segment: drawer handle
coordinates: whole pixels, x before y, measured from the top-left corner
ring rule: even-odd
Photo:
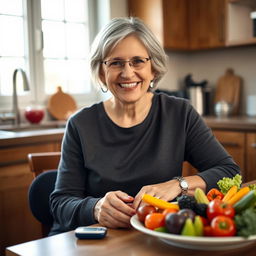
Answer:
[[[222,143],[221,141],[221,143],[224,147],[228,146],[229,147],[239,147],[239,144],[238,143],[228,142],[224,142]]]
[[[251,147],[256,148],[256,143],[252,143],[251,146]]]

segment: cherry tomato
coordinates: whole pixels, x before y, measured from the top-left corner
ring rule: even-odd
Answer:
[[[209,201],[211,201],[215,199],[219,199],[221,200],[224,196],[224,194],[222,192],[215,188],[213,188],[207,193],[207,197]]]
[[[165,217],[168,215],[166,214],[172,213],[176,213],[179,211],[177,209],[169,208],[167,209],[166,209],[162,212]]]
[[[209,202],[207,209],[207,216],[209,220],[212,220],[214,217],[219,216],[226,216],[232,218],[233,218],[235,214],[235,210],[234,210],[233,206],[227,203],[222,202],[220,199],[215,199]]]
[[[165,225],[165,216],[161,213],[151,213],[147,215],[145,219],[145,227],[149,229],[152,229],[153,230],[157,228],[162,227]]]
[[[212,230],[211,232],[213,236],[234,236],[236,233],[236,227],[234,222],[232,218],[225,216],[216,216],[211,222],[211,226]]]
[[[142,205],[137,209],[137,213],[136,211],[139,220],[143,223],[144,223],[145,219],[148,214],[153,213],[157,211],[155,207],[151,205]]]

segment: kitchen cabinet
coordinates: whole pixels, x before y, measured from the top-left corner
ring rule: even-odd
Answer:
[[[226,131],[217,130],[213,130],[213,133],[218,140],[232,157],[239,166],[240,166],[242,174],[242,175],[246,180],[243,181],[249,181],[246,175],[246,162],[245,158],[246,150],[246,133],[242,132]]]
[[[246,136],[246,176],[248,181],[256,179],[256,133],[247,133]]]
[[[227,151],[231,155],[235,161],[240,167],[243,178],[243,182],[247,182],[256,179],[256,118],[243,116],[235,116],[233,117],[225,118],[207,117],[203,117],[206,123],[212,130],[214,135]],[[187,162],[184,162],[183,167],[183,176],[193,175],[197,173],[197,170]]]
[[[166,49],[187,50],[196,50],[213,48],[231,46],[252,44],[256,44],[256,39],[253,35],[253,23],[250,17],[250,13],[256,9],[256,1],[252,0],[164,0],[128,0],[129,16],[136,16],[142,19],[152,30]]]
[[[256,171],[255,173],[256,167],[256,132],[252,132],[242,131],[241,132],[227,131],[213,130],[213,132],[216,137],[233,158],[240,167],[244,183],[256,179]]]
[[[61,146],[62,134],[56,134],[51,136],[48,134],[44,136],[34,136],[20,138],[0,139],[0,221],[0,255],[4,255],[5,247],[16,244],[40,238],[41,232],[41,225],[32,215],[28,203],[28,189],[33,179],[33,175],[30,171],[27,158],[28,153],[37,152],[61,151]]]
[[[223,47],[225,44],[225,1],[221,0],[207,0],[209,1],[201,0],[190,0],[187,2],[188,6],[188,17],[189,31],[188,35],[189,39],[189,49],[192,50],[220,47]]]

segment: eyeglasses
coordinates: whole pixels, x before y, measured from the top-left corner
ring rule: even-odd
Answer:
[[[113,59],[105,61],[101,62],[106,65],[108,69],[117,71],[121,70],[126,66],[124,65],[128,62],[130,66],[134,68],[135,70],[139,70],[145,67],[146,63],[150,60],[151,60],[151,57],[145,58],[137,57],[135,57],[129,60],[115,59]]]

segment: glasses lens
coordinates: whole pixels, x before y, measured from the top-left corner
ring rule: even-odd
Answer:
[[[143,68],[146,62],[146,59],[142,58],[136,58],[134,59],[133,59],[130,61],[132,65],[134,68],[139,68],[137,69]]]
[[[116,61],[118,60],[111,60],[107,62],[106,61],[107,66],[112,69],[112,68],[114,69],[118,69],[123,67],[124,63],[124,61],[120,60]]]

